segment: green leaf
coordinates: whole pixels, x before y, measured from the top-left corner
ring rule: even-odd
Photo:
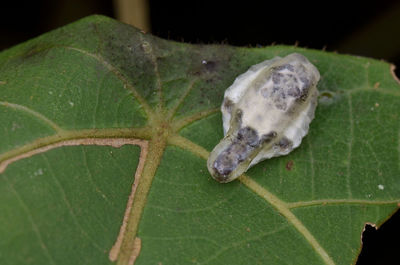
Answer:
[[[390,72],[390,65],[382,61],[285,46],[258,48],[239,48],[223,45],[190,45],[160,39],[105,17],[92,16],[39,37],[0,53],[0,264],[122,264],[354,264],[361,247],[361,233],[366,223],[381,224],[400,207],[400,131],[399,127],[400,87]],[[318,86],[321,96],[315,119],[301,146],[289,155],[265,161],[252,168],[236,182],[220,185],[212,179],[205,166],[208,153],[222,137],[222,124],[219,109],[224,91],[238,75],[255,63],[294,52],[302,53],[318,67],[322,77]]]

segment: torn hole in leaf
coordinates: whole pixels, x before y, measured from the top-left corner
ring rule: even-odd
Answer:
[[[357,261],[356,265],[380,265],[378,264],[393,265],[398,264],[399,241],[400,237],[400,211],[398,210],[395,214],[378,228],[377,228],[375,224],[367,223],[364,228],[362,235],[362,249]]]
[[[392,64],[391,67],[391,73],[394,79],[400,84],[400,67],[397,66],[400,65],[400,62],[396,63],[398,64]]]

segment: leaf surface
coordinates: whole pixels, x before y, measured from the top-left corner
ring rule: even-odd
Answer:
[[[390,73],[390,65],[382,61],[285,46],[258,48],[237,48],[225,45],[190,45],[160,39],[105,17],[92,16],[41,36],[0,53],[0,232],[0,264],[7,264],[206,264],[354,264],[361,247],[361,233],[366,223],[381,224],[398,209],[400,201],[400,149],[399,108],[400,86]],[[318,86],[321,93],[320,102],[309,132],[300,147],[287,156],[267,160],[252,168],[236,182],[221,185],[212,179],[205,166],[208,153],[223,136],[220,107],[224,91],[238,75],[257,62],[293,52],[303,53],[319,70],[322,78]]]

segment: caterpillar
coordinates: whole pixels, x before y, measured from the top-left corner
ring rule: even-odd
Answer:
[[[225,92],[224,99],[221,107],[223,122],[224,137],[215,147],[210,154],[207,163],[208,170],[214,179],[222,183],[229,182],[237,178],[251,167],[263,160],[287,154],[300,145],[302,138],[308,133],[309,125],[313,119],[318,100],[317,84],[320,78],[319,70],[303,55],[296,53],[292,53],[283,58],[277,57],[252,66],[244,73],[238,76],[233,83]]]

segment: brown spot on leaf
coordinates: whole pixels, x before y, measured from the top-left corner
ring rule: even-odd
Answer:
[[[380,84],[380,82],[376,82],[374,85],[375,90],[376,89],[379,88]]]
[[[293,160],[289,160],[286,165],[286,169],[289,171],[291,171],[293,167],[294,163]]]

